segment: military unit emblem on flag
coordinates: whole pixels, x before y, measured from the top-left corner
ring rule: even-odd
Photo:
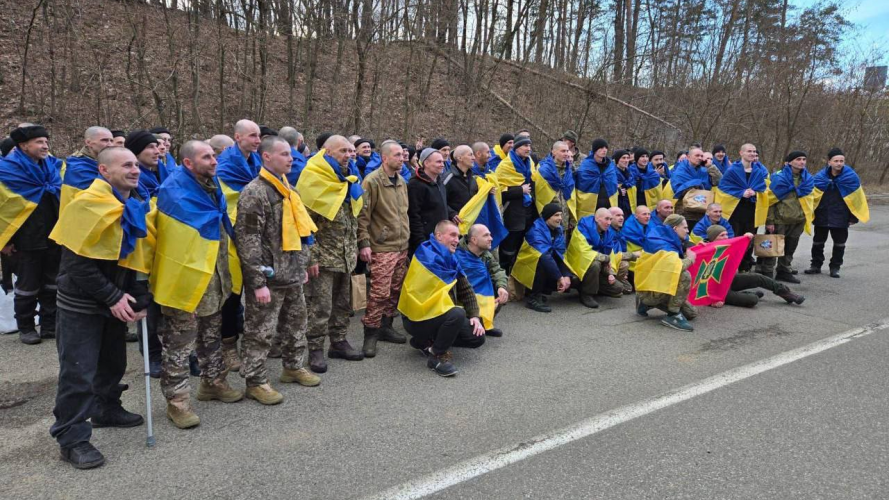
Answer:
[[[743,236],[726,240],[698,245],[690,249],[697,255],[695,263],[688,269],[693,279],[689,295],[689,300],[693,305],[701,306],[723,301],[730,290],[731,283],[737,271],[749,243],[749,238]]]

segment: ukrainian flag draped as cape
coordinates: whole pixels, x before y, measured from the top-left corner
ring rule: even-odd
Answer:
[[[555,238],[552,237],[550,228],[542,218],[538,218],[526,233],[524,242],[519,252],[511,274],[517,281],[530,290],[533,286],[538,262],[541,256],[554,250],[559,257],[564,260],[566,245],[563,228],[559,226],[556,230],[557,234]]]
[[[812,231],[812,223],[814,219],[815,197],[814,191],[815,185],[814,177],[804,168],[800,173],[800,184],[795,186],[793,169],[790,165],[786,164],[782,169],[772,174],[769,189],[769,204],[773,205],[784,199],[791,191],[795,192],[805,216],[805,231],[810,235]]]
[[[760,162],[753,162],[749,180],[739,159],[729,167],[723,176],[718,187],[713,189],[714,201],[722,205],[724,215],[728,220],[740,202],[749,203],[743,196],[744,191],[749,188],[756,192],[754,225],[758,227],[764,225],[768,216],[769,198],[767,193],[769,172]]]
[[[643,255],[636,261],[635,282],[637,291],[647,291],[675,295],[682,270],[681,258],[684,254],[682,243],[674,229],[663,224],[650,226],[643,245]]]
[[[818,207],[824,192],[835,186],[839,191],[851,213],[862,223],[867,223],[869,219],[869,209],[866,197],[860,182],[860,178],[850,166],[844,166],[837,178],[831,178],[828,174],[830,167],[829,165],[815,175],[814,180],[814,210]]]
[[[627,245],[627,252],[631,252],[641,251],[647,233],[651,224],[643,226],[633,214],[627,218],[622,229],[622,235]],[[629,262],[630,271],[635,271],[636,261]]]
[[[226,199],[230,220],[233,225],[236,217],[237,204],[240,192],[246,185],[258,176],[261,168],[261,158],[257,152],[251,152],[246,160],[236,143],[221,152],[218,157],[217,174],[219,184]],[[161,182],[165,180],[162,175]]]
[[[21,227],[36,208],[45,193],[60,197],[61,181],[59,170],[48,158],[38,163],[16,148],[10,154],[0,160],[0,248],[5,247],[14,235]]]
[[[536,170],[536,166],[530,156],[523,161],[514,151],[510,151],[506,158],[500,162],[495,175],[497,179],[496,183],[503,191],[509,187],[520,186],[532,183],[533,174]],[[531,196],[526,193],[523,197],[523,206],[530,206],[532,201]]]
[[[307,161],[305,156],[295,148],[291,148],[291,155],[293,159],[290,172],[286,176],[290,186],[295,188],[300,176],[306,165]]]
[[[645,200],[646,204],[652,211],[655,209],[657,202],[663,198],[662,178],[650,163],[644,172],[634,163],[629,167],[635,178],[634,193],[640,186],[645,194]],[[630,200],[633,208],[637,207],[637,196],[633,195]]]
[[[350,162],[350,172],[348,176],[344,176],[338,163],[323,149],[309,159],[297,185],[297,189],[306,207],[329,220],[333,220],[344,202],[350,201],[352,213],[356,218],[363,205],[363,190],[360,184],[360,177],[354,164]]]
[[[133,195],[125,200],[104,178],[98,177],[87,189],[79,191],[60,214],[59,219],[49,237],[60,245],[64,246],[79,256],[102,260],[118,260],[120,266],[147,274],[151,269],[154,253],[155,234],[153,228],[149,231],[150,222],[148,215],[151,209],[149,200],[138,200]]]
[[[706,214],[698,223],[697,222],[689,236],[691,241],[697,244],[703,242],[706,238],[707,229],[714,224]],[[723,226],[726,230],[729,238],[735,237],[732,227],[726,218],[722,217],[717,224]]]
[[[418,247],[413,257],[403,283],[399,299],[398,310],[412,321],[423,321],[437,317],[456,307],[449,293],[456,283],[457,278],[464,273],[455,255],[431,235],[429,239]]]
[[[677,196],[691,188],[699,187],[706,190],[710,190],[713,188],[707,169],[703,167],[699,168],[692,167],[687,159],[675,164],[672,168],[669,178],[670,180],[664,188],[663,194],[664,198],[669,198],[678,199]]]
[[[457,248],[455,255],[463,272],[469,281],[472,287],[478,303],[480,312],[480,317],[486,330],[491,330],[494,326],[494,318],[496,307],[493,284],[486,264],[481,259],[470,252],[462,248]]]
[[[576,206],[574,172],[570,162],[566,162],[564,175],[559,176],[557,165],[550,154],[541,161],[537,170],[532,177],[534,181],[535,202],[538,213],[542,212],[544,206],[554,200],[560,193],[564,199],[572,215],[577,221],[577,210]]]
[[[472,170],[475,176],[487,179],[488,175],[494,173],[494,170],[490,167],[489,163],[485,163],[484,167],[480,166],[476,161],[473,164]]]
[[[610,205],[614,207],[618,206],[618,186],[617,167],[612,160],[604,172],[600,172],[591,150],[589,157],[583,160],[577,171],[576,187],[577,207],[577,217],[582,218],[595,213],[601,186],[604,181],[606,193],[610,201]]]
[[[461,220],[459,227],[461,234],[468,234],[470,228],[475,224],[483,224],[490,230],[493,239],[492,249],[497,247],[507,235],[508,231],[503,222],[496,196],[489,193],[495,185],[482,178],[475,179],[479,189],[460,211],[458,215]]]
[[[366,176],[379,168],[382,164],[382,159],[379,153],[373,151],[368,159],[359,156],[356,160],[356,166],[362,178],[366,177]]]
[[[220,187],[216,191],[216,200],[201,186],[193,173],[186,168],[178,168],[163,184],[157,197],[157,245],[153,268],[150,277],[151,290],[158,304],[193,313],[206,290],[215,269],[221,236],[220,223],[229,236],[233,236],[232,225],[227,213],[226,200]],[[233,292],[241,293],[241,282],[233,285]]]
[[[65,162],[66,165],[61,189],[60,202],[60,213],[74,197],[79,192],[89,188],[93,181],[99,177],[98,166],[97,160],[84,155],[68,156]]]
[[[140,190],[146,193],[150,198],[156,202],[157,193],[163,180],[158,180],[157,174],[145,166],[140,163],[139,166],[140,170],[139,185]],[[160,170],[158,170],[158,174],[161,174]],[[166,176],[161,178],[165,180]],[[160,164],[159,162],[158,167],[160,169]]]
[[[612,268],[617,272],[616,262],[618,266],[622,257],[619,236],[613,228],[609,227],[603,235],[599,234],[594,216],[588,216],[579,220],[571,239],[565,257],[565,263],[568,267],[578,278],[583,279],[588,269],[600,252],[610,257]]]
[[[499,145],[495,145],[493,151],[494,153],[488,161],[486,165],[488,172],[496,172],[497,169],[502,160],[506,159],[507,155]]]

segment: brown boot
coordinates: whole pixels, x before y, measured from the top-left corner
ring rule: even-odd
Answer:
[[[246,397],[249,399],[253,399],[264,405],[275,405],[280,403],[284,400],[282,395],[268,384],[268,383],[257,386],[248,386],[246,392]]]
[[[222,351],[224,362],[228,370],[233,371],[239,371],[242,363],[238,351],[236,336],[222,339]]]
[[[168,401],[166,412],[167,416],[173,423],[177,427],[181,429],[186,429],[198,426],[201,423],[199,417],[191,410],[188,395],[178,396]]]
[[[301,368],[296,370],[292,370],[284,368],[279,380],[283,383],[297,383],[303,386],[310,387],[318,386],[321,382],[321,378],[304,368]]]
[[[239,401],[243,398],[244,394],[230,386],[227,381],[223,380],[212,382],[202,379],[197,392],[196,397],[199,401],[203,401],[218,400],[225,403],[231,403]]]

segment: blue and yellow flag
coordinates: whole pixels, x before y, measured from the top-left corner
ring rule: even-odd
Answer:
[[[689,235],[691,241],[695,243],[699,243],[706,239],[706,233],[708,228],[713,225],[716,224],[723,226],[726,230],[729,238],[735,237],[733,229],[731,225],[727,219],[723,217],[717,223],[713,223],[708,216],[705,215],[698,223],[696,223],[692,231]]]
[[[723,213],[729,219],[739,203],[756,203],[754,223],[756,227],[764,225],[767,219],[769,204],[769,197],[767,193],[769,172],[760,162],[753,162],[749,178],[746,174],[743,165],[739,159],[727,169],[718,186],[713,189],[714,201],[722,205]],[[756,192],[756,197],[755,201],[743,198],[744,193],[748,188]]]
[[[493,284],[487,266],[484,261],[472,253],[462,248],[456,250],[455,256],[461,268],[471,285],[477,300],[480,312],[480,317],[486,330],[491,330],[494,326],[494,318],[496,307]]]
[[[533,288],[534,280],[536,276],[537,265],[541,256],[554,251],[559,258],[564,260],[566,245],[563,228],[559,225],[555,239],[552,235],[552,231],[542,218],[538,218],[526,232],[525,239],[514,264],[511,274],[517,281],[529,289]]]
[[[286,177],[278,178],[265,168],[261,168],[260,177],[270,183],[283,198],[282,235],[282,250],[287,251],[298,251],[302,249],[302,242],[311,243],[312,236],[318,229],[307,212],[297,192],[290,187]]]
[[[431,235],[429,239],[418,247],[413,257],[402,286],[397,309],[412,321],[423,321],[437,317],[456,307],[450,296],[450,290],[455,286],[458,276],[464,274],[459,263],[454,254]]]
[[[869,209],[866,197],[858,175],[852,168],[846,165],[836,178],[829,175],[831,169],[829,165],[815,175],[814,180],[814,198],[813,209],[817,209],[824,192],[830,189],[837,189],[851,212],[861,223],[867,223],[869,219]]]
[[[88,156],[78,154],[68,157],[65,162],[65,170],[61,189],[60,202],[60,212],[70,202],[77,193],[90,187],[93,181],[99,177],[98,166],[97,160],[93,159]]]
[[[350,203],[353,216],[357,216],[363,205],[363,190],[360,184],[360,177],[354,164],[350,162],[350,172],[347,177],[342,174],[340,165],[322,149],[309,159],[297,185],[297,190],[300,194],[304,205],[309,209],[329,220],[333,220],[344,202]]]
[[[631,253],[641,251],[648,230],[651,224],[642,225],[634,214],[625,220],[622,230],[622,235],[627,245],[626,251]],[[629,263],[630,271],[635,271],[636,261],[634,260]]]
[[[506,157],[499,164],[496,171],[496,183],[503,192],[510,187],[520,186],[531,183],[533,173],[537,168],[530,156],[524,160],[513,152],[515,151],[510,151]],[[523,206],[527,207],[531,206],[532,198],[530,194],[525,194],[523,197]]]
[[[493,153],[491,157],[488,161],[486,166],[488,172],[496,172],[501,162],[506,159],[507,155],[498,144],[494,146]]]
[[[476,178],[478,190],[460,211],[458,215],[461,220],[459,227],[461,234],[468,234],[470,228],[475,224],[484,224],[490,231],[493,239],[492,249],[497,247],[509,233],[503,222],[496,196],[489,192],[495,185],[482,178]]]
[[[635,270],[635,282],[637,291],[647,291],[675,295],[682,270],[681,258],[685,255],[682,243],[674,229],[663,224],[650,226],[643,245],[643,253],[636,263]]]
[[[611,257],[611,263],[615,273],[618,267],[622,256],[622,249],[620,239],[616,231],[610,227],[600,236],[594,216],[587,216],[578,221],[568,247],[565,257],[565,263],[574,275],[582,279],[600,252]]]
[[[49,158],[38,163],[16,148],[5,157],[0,160],[0,248],[4,248],[36,208],[45,193],[60,197],[61,178],[57,167],[49,162]]]
[[[291,187],[295,189],[300,176],[306,165],[307,159],[299,150],[291,147],[291,155],[293,159],[292,161],[291,170],[286,176],[287,179]]]
[[[687,159],[676,163],[672,168],[669,178],[670,180],[664,188],[663,195],[665,199],[669,198],[678,199],[677,196],[692,188],[699,188],[709,190],[713,188],[707,168],[702,167],[698,168],[692,166]]]
[[[232,224],[227,214],[225,198],[220,187],[216,189],[215,198],[202,187],[192,172],[185,168],[178,168],[161,186],[157,199],[157,243],[154,265],[150,274],[150,287],[158,304],[193,313],[205,292],[215,269],[222,229],[231,237],[233,233]],[[241,283],[233,284],[233,292],[240,293]]]
[[[103,178],[99,176],[87,189],[79,191],[60,214],[59,220],[48,237],[78,255],[92,259],[107,260],[118,260],[121,266],[147,274],[151,268],[154,251],[154,234],[149,235],[149,221],[150,203],[131,196],[126,199]]]
[[[373,151],[370,156],[366,158],[359,156],[355,159],[356,166],[362,179],[366,177],[369,174],[381,167],[382,163],[382,159],[379,153]]]
[[[595,214],[599,195],[603,182],[611,207],[618,207],[618,185],[617,168],[613,161],[609,160],[611,164],[602,172],[600,172],[591,150],[590,155],[583,161],[577,171],[576,188],[575,192],[577,199],[577,217],[581,218]]]
[[[488,162],[482,167],[476,162],[473,163],[472,171],[475,176],[482,178],[487,179],[488,176],[495,171],[490,167]]]
[[[799,184],[796,183],[793,170],[789,164],[785,164],[783,168],[771,175],[771,181],[768,192],[769,196],[769,204],[774,205],[788,196],[791,192],[795,193],[805,216],[805,230],[808,234],[812,233],[812,223],[814,219],[815,198],[814,191],[815,186],[814,177],[804,167],[799,174]]]
[[[629,167],[633,174],[635,179],[635,191],[640,188],[644,191],[646,204],[652,211],[655,210],[656,205],[663,197],[662,178],[650,163],[644,172],[634,163]],[[634,195],[631,199],[631,205],[634,209],[637,205],[637,197]]]
[[[246,185],[258,176],[261,168],[261,157],[257,152],[251,152],[246,159],[236,143],[221,152],[218,158],[217,173],[218,181],[226,199],[230,221],[234,225],[239,194]]]
[[[551,202],[558,202],[559,193],[564,198],[572,216],[577,220],[577,201],[574,195],[575,188],[574,171],[570,162],[566,162],[564,174],[559,177],[558,168],[551,154],[541,161],[537,170],[533,175],[535,195],[535,202],[538,213],[542,212],[544,206]],[[566,218],[569,214],[563,214]]]

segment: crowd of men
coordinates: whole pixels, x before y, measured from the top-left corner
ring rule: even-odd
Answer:
[[[406,343],[423,355],[429,369],[446,378],[457,373],[450,350],[455,347],[475,348],[504,333],[493,324],[505,303],[521,299],[533,311],[552,313],[551,294],[576,291],[582,305],[595,309],[603,298],[617,301],[636,293],[635,309],[642,317],[659,308],[663,325],[690,332],[697,312],[688,300],[695,244],[746,235],[751,244],[724,304],[753,307],[767,288],[792,305],[804,302],[784,284],[800,282],[792,260],[801,232],[815,226],[809,275],[821,273],[827,236],[834,240],[828,273],[838,279],[850,225],[867,220],[866,205],[855,198],[861,183],[839,148],[829,152],[826,165],[812,176],[805,152],[790,152],[783,166],[772,173],[760,163],[755,145],[743,144],[734,163],[719,144],[708,153],[695,143],[668,167],[664,152],[637,147],[612,151],[605,139],[595,139],[587,156],[579,152],[577,135],[569,130],[544,154],[534,153],[529,131],[502,135],[492,150],[485,142],[454,145],[439,137],[428,148],[387,139],[378,146],[366,137],[321,134],[313,151],[293,126],[274,130],[245,119],[236,123],[232,134],[184,142],[173,157],[173,137],[167,128],[121,132],[94,125],[85,131],[83,148],[63,160],[49,154],[49,133],[42,125],[20,124],[0,146],[0,242],[5,289],[14,291],[15,316],[22,343],[56,338],[60,368],[52,434],[64,459],[79,469],[100,466],[105,458],[90,442],[91,428],[140,426],[144,418],[121,407],[128,324],[138,323],[147,343],[152,375],[159,378],[170,421],[183,430],[201,423],[191,404],[190,374],[201,376],[195,398],[233,403],[245,397],[270,406],[284,399],[268,377],[267,358],[282,358],[281,383],[318,386],[331,358],[358,361],[376,356],[379,342]],[[369,278],[362,348],[353,347],[345,336],[354,310],[350,300],[354,275]],[[785,237],[784,257],[754,259],[752,241],[759,228]],[[654,276],[672,272],[677,277],[669,288],[649,286]],[[245,379],[246,391],[233,388],[227,378],[233,370]],[[392,322],[399,314],[408,339]]]

